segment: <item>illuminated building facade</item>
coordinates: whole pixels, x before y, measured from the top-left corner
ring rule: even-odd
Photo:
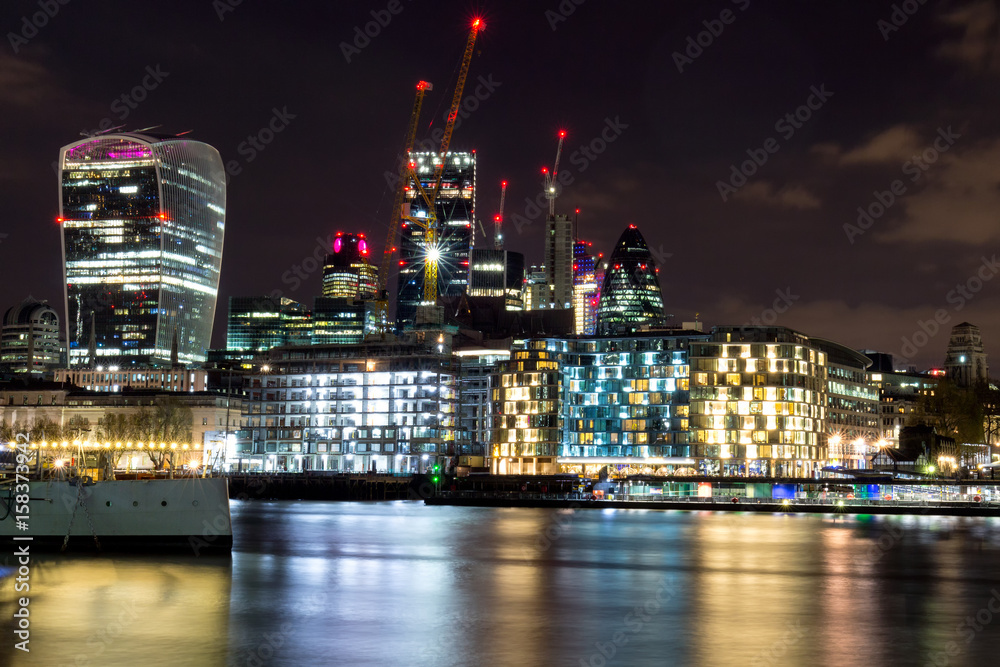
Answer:
[[[691,344],[690,354],[690,435],[700,472],[713,475],[806,477],[819,471],[827,463],[827,353],[805,336],[784,327],[714,327],[710,340]]]
[[[498,363],[509,360],[511,352],[506,349],[484,348],[465,348],[454,352],[459,382],[459,409],[457,441],[458,445],[457,454],[474,458],[468,463],[474,467],[485,467],[487,458],[490,454],[490,442],[492,430],[492,422],[491,379],[497,377]]]
[[[60,149],[60,213],[64,261],[68,364],[169,365],[175,339],[179,363],[198,363],[205,360],[215,314],[223,247],[226,192],[224,166],[217,150],[206,144],[182,138],[139,133],[119,133],[87,138]]]
[[[563,417],[560,411],[562,406],[561,396],[562,380],[559,363],[554,353],[548,350],[545,341],[528,341],[525,349],[512,351],[510,360],[499,362],[497,382],[492,390],[493,431],[491,440],[492,456],[492,471],[496,474],[555,474],[558,470],[557,458],[562,440]]]
[[[376,325],[378,316],[377,304],[370,300],[322,297],[316,297],[312,313],[312,328],[311,343],[317,345],[362,343],[366,335],[379,333],[379,329]]]
[[[471,252],[474,244],[474,227],[476,175],[476,153],[450,152],[446,155],[439,195],[434,204],[438,227],[438,294],[443,297],[463,294],[467,288]],[[401,223],[400,244],[399,279],[397,289],[396,318],[398,330],[413,326],[416,322],[416,309],[423,301],[424,263],[427,253],[424,240],[425,232],[419,225],[404,221]],[[438,154],[430,152],[417,152],[410,155],[423,188],[430,191],[435,186],[433,181]],[[407,190],[405,203],[412,217],[426,217],[428,212],[426,204],[413,186]]]
[[[851,468],[864,468],[873,453],[879,448],[889,446],[882,437],[880,426],[880,401],[879,388],[872,383],[871,374],[867,371],[872,362],[865,354],[834,342],[811,337],[810,343],[827,354],[827,370],[826,415],[829,465]]]
[[[369,260],[370,251],[364,234],[345,234],[337,231],[332,248],[332,253],[326,257],[323,276],[323,297],[364,300],[375,300],[378,287],[378,269]]]
[[[551,291],[545,275],[545,266],[540,267],[532,266],[526,275],[522,290],[522,298],[524,310],[529,311],[550,308],[551,304]]]
[[[499,369],[495,380],[492,443],[494,472],[521,474],[563,472],[595,476],[605,465],[622,474],[809,477],[831,464],[859,468],[863,460],[852,451],[833,456],[827,442],[833,434],[865,440],[864,454],[870,457],[878,432],[878,389],[867,382],[867,358],[832,341],[813,339],[784,327],[715,327],[711,333],[642,331],[623,336],[531,338],[525,341]],[[557,387],[557,406],[546,401]],[[559,381],[549,375],[555,367]]]
[[[952,328],[945,359],[945,376],[960,387],[972,387],[978,384],[988,382],[989,377],[987,357],[983,346],[980,328],[965,321]]]
[[[596,317],[599,294],[597,290],[596,275],[596,258],[590,253],[591,243],[577,240],[574,244],[573,280],[574,333],[578,335],[594,335],[596,328]]]
[[[311,314],[303,304],[284,297],[258,296],[260,297],[230,297],[227,324],[227,334],[226,349],[230,352],[263,352],[279,346],[310,344],[313,328]]]
[[[655,470],[694,471],[693,448],[689,442],[689,347],[696,341],[707,340],[708,336],[669,336],[642,332],[625,337],[574,338],[548,341],[549,348],[560,351],[563,380],[563,412],[565,427],[560,461],[563,471],[592,474],[605,464],[634,466],[631,472],[652,474]]]
[[[889,363],[880,367],[887,369],[870,372],[871,384],[879,391],[880,401],[880,427],[879,440],[884,440],[888,448],[898,448],[901,430],[910,422],[910,417],[916,410],[923,397],[933,395],[944,374],[939,371],[935,374],[897,371],[892,370],[891,355],[881,355],[889,358]]]
[[[123,390],[155,390],[177,392],[198,392],[208,390],[208,372],[203,369],[168,368],[158,369],[144,369],[109,367],[98,367],[94,369],[57,369],[54,373],[54,382],[67,382],[88,391],[117,393]]]
[[[423,342],[378,343],[280,348],[270,352],[267,368],[250,377],[245,416],[249,429],[239,454],[243,469],[276,470],[331,470],[364,472],[374,468],[381,472],[422,472],[456,454],[457,387],[448,334],[441,334]]]
[[[487,249],[473,249],[471,256],[468,295],[475,297],[503,297],[507,310],[523,310],[522,290],[524,281],[524,254],[505,250]]]
[[[62,354],[62,348],[59,337],[59,319],[57,313],[47,303],[28,298],[20,304],[7,310],[0,325],[0,369],[17,374],[41,374],[60,365]]]
[[[663,300],[657,275],[658,269],[645,241],[635,225],[629,225],[619,239],[609,259],[600,293],[596,327],[598,335],[612,335],[628,333],[644,325],[659,326],[664,320]]]

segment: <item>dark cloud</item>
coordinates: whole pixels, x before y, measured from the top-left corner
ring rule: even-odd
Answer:
[[[560,4],[512,0],[483,8],[488,22],[470,71],[470,94],[483,76],[491,81],[454,135],[453,149],[479,151],[478,210],[487,227],[498,204],[500,179],[510,180],[506,214],[508,220],[540,192],[539,168],[553,161],[556,130],[568,129],[562,168],[575,176],[557,202],[558,213],[581,208],[580,235],[607,254],[625,226],[633,221],[664,260],[660,274],[667,310],[686,321],[699,311],[707,325],[742,323],[770,308],[780,289],[800,296],[778,322],[855,346],[898,351],[902,339],[938,310],[981,325],[989,351],[1000,355],[1000,323],[995,296],[1000,282],[988,282],[958,310],[947,297],[1000,248],[997,229],[1000,140],[996,2],[926,3],[886,39],[879,27],[895,3],[694,2],[583,3],[554,27],[545,14]],[[402,11],[358,38],[386,3],[239,3],[220,17],[211,1],[142,2],[68,3],[25,45],[0,55],[0,104],[7,131],[1,144],[0,308],[19,302],[29,291],[59,304],[62,293],[54,161],[60,148],[106,118],[132,129],[160,124],[164,131],[194,130],[191,136],[217,147],[225,160],[242,161],[228,188],[227,234],[215,345],[223,345],[226,298],[274,292],[308,303],[321,288],[318,272],[296,288],[283,278],[334,230],[365,231],[378,247],[385,236],[393,196],[383,174],[394,169],[418,79],[434,82],[420,126],[421,138],[442,125],[473,4],[402,2]],[[850,239],[844,229],[903,173],[906,163],[932,145],[940,127],[962,135],[860,236]],[[716,186],[771,137],[779,144],[734,196],[723,202]],[[296,117],[251,161],[239,147],[284,107]],[[519,234],[508,229],[509,248],[525,252],[528,265],[541,263],[542,225],[540,217]],[[122,119],[114,101],[140,85],[149,66],[170,74]],[[834,94],[789,133],[778,124],[806,103],[815,85]],[[941,364],[947,333],[936,336],[912,361],[921,367]],[[5,31],[16,30],[38,5],[20,1],[9,11]],[[708,26],[730,7],[737,18],[715,34]],[[597,140],[615,119],[625,127],[603,146]],[[676,55],[690,49],[698,54],[679,71]]]

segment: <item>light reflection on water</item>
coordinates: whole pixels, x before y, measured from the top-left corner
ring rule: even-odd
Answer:
[[[994,623],[989,601],[1000,612],[1000,519],[905,517],[843,517],[638,511],[572,511],[431,507],[410,503],[255,502],[233,504],[236,547],[231,560],[187,557],[48,557],[34,566],[31,594],[31,654],[13,650],[14,582],[5,580],[0,603],[5,638],[0,645],[0,665],[571,665],[768,665],[993,664],[1000,641],[1000,613]]]

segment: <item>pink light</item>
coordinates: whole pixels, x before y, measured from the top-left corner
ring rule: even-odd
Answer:
[[[341,251],[342,245],[342,239],[338,236],[335,240],[333,247],[334,253],[338,253]]]
[[[115,152],[108,152],[107,155],[113,159],[130,159],[147,158],[151,156],[151,152],[146,150],[140,150],[131,149]]]

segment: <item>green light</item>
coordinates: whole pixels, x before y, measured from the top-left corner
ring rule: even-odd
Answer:
[[[439,477],[435,475],[435,476],[432,477],[432,482],[436,483],[439,481]]]

